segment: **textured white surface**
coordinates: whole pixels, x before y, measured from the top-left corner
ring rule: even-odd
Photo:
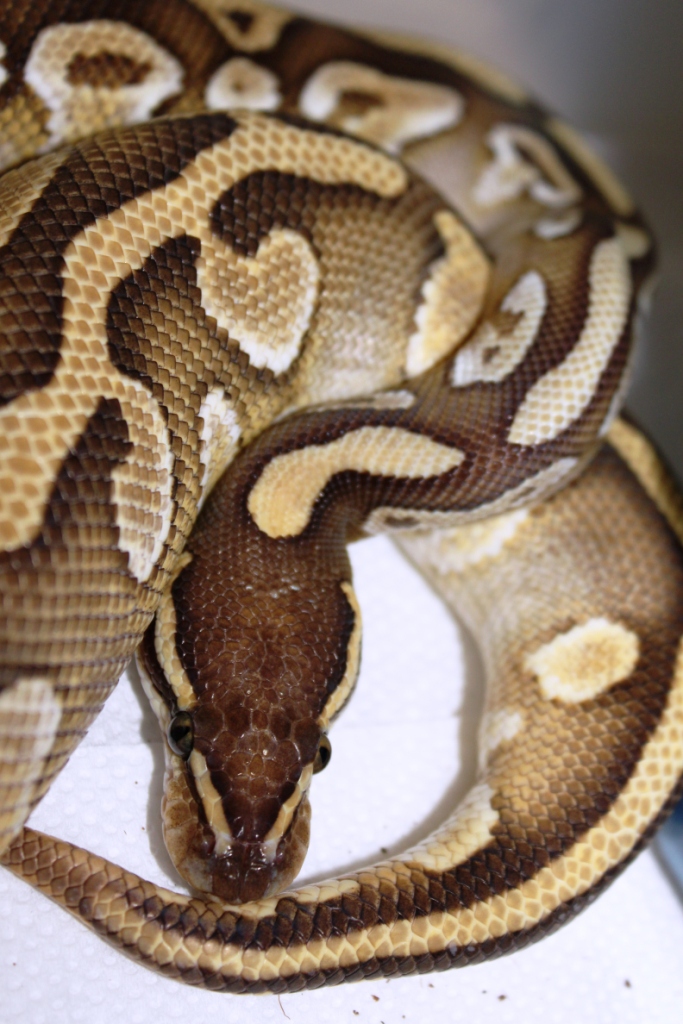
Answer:
[[[3,986],[0,1021],[45,1024],[210,1020],[241,1022],[317,1021],[421,1024],[426,1020],[540,1024],[642,1024],[678,1024],[683,997],[680,951],[683,946],[683,910],[653,856],[646,851],[597,903],[557,934],[516,955],[466,970],[386,982],[382,980],[283,997],[237,997],[196,991],[154,975],[125,959],[61,910],[4,871],[0,873],[0,976]],[[472,738],[479,705],[476,655],[462,641],[436,598],[384,538],[358,544],[353,550],[356,584],[366,620],[363,673],[353,700],[332,731],[333,756],[329,769],[313,781],[313,841],[302,879],[307,881],[354,867],[414,843],[445,817],[472,778],[475,753]],[[163,849],[158,821],[162,760],[157,728],[138,688],[124,680],[32,820],[34,826],[85,846],[163,884],[178,885]],[[468,683],[462,686],[462,662],[467,664]]]

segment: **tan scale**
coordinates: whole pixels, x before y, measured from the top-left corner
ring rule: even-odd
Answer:
[[[462,223],[446,210],[435,215],[435,224],[443,240],[446,253],[437,263],[422,289],[423,301],[415,313],[416,331],[409,340],[406,362],[407,376],[414,376],[430,368],[442,358],[452,352],[471,331],[481,314],[490,276],[490,262]]]
[[[331,478],[338,473],[350,470],[396,477],[424,477],[440,475],[458,466],[464,457],[461,451],[444,446],[420,435],[382,426],[362,428],[346,433],[343,438],[324,445],[315,445],[277,457],[270,462],[249,494],[248,503],[249,510],[258,527],[271,538],[295,536],[305,529],[316,500]]]
[[[478,381],[500,381],[510,374],[520,363],[535,340],[547,307],[547,290],[543,278],[535,271],[530,271],[519,279],[501,302],[500,309],[502,314],[511,314],[513,318],[512,330],[502,330],[490,322],[485,322],[460,350],[454,359],[452,371],[452,382],[455,387],[468,385]]]
[[[615,418],[625,391],[632,316],[652,267],[652,238],[621,186],[569,128],[531,103],[518,85],[460,53],[384,35],[343,32],[252,0],[166,0],[166,18],[154,21],[153,6],[105,2],[74,24],[59,23],[58,0],[4,1],[0,77],[14,83],[0,102],[0,166],[48,153],[2,178],[0,325],[0,573],[0,820],[8,865],[142,963],[192,984],[231,991],[284,991],[362,976],[441,968],[525,944],[582,908],[645,841],[676,795],[683,770],[683,504],[660,462],[637,428]],[[328,727],[353,689],[360,661],[361,619],[343,546],[348,536],[398,530],[403,548],[479,642],[489,678],[477,781],[443,825],[407,853],[346,877],[283,893],[303,860],[310,827],[309,791]],[[200,896],[178,896],[74,847],[20,828],[96,714],[138,642],[144,684],[168,741],[163,815],[166,846]],[[169,728],[177,714],[186,715],[192,751],[174,751]],[[47,152],[106,126],[115,130],[75,149]],[[247,775],[246,789],[220,769],[221,758]],[[309,128],[288,118],[304,114],[325,122]],[[275,113],[225,115],[229,105]]]
[[[526,395],[513,421],[508,437],[512,444],[533,445],[554,439],[581,414],[594,395],[600,378],[626,326],[630,301],[630,289],[627,264],[620,241],[613,239],[599,243],[594,252],[589,271],[589,294],[587,315],[581,337],[565,361],[537,381]]]

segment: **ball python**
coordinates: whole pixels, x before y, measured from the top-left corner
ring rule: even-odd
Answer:
[[[232,992],[291,991],[365,977],[446,969],[517,949],[558,927],[597,895],[651,835],[679,792],[683,766],[683,504],[658,456],[636,426],[618,416],[628,379],[634,322],[654,262],[652,238],[625,190],[573,132],[506,78],[459,53],[386,35],[348,32],[249,0],[3,0],[0,4],[0,262],[0,557],[3,607],[0,670],[0,830],[4,863],[139,962],[190,984]],[[480,769],[476,784],[443,826],[408,853],[341,878],[289,891],[308,844],[311,779],[330,760],[329,726],[353,690],[360,662],[361,622],[345,545],[375,532],[388,532],[472,632],[482,650],[489,682],[479,737]],[[172,859],[196,895],[171,893],[83,850],[23,826],[135,653],[165,739],[164,835]]]

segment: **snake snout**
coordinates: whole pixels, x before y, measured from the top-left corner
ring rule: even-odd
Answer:
[[[310,831],[310,803],[305,795],[300,802],[285,833],[281,836],[261,841],[232,839],[228,844],[217,842],[215,835],[208,826],[195,830],[182,851],[177,845],[171,854],[180,873],[194,889],[207,892],[230,903],[242,903],[274,895],[286,888],[300,871],[308,846]]]

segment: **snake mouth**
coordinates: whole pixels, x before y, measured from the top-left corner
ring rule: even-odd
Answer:
[[[229,903],[239,904],[275,895],[287,887],[299,872],[307,851],[310,833],[310,802],[304,794],[285,833],[276,841],[247,841],[233,839],[219,853],[215,835],[208,825],[194,829],[184,850],[174,849],[172,855],[176,868],[193,889],[211,894]]]

